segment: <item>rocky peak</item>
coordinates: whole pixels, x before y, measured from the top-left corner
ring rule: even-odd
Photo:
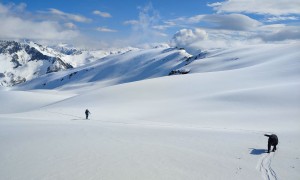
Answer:
[[[12,86],[26,81],[45,74],[73,68],[71,65],[65,62],[58,56],[50,56],[49,54],[45,54],[41,49],[45,49],[47,48],[37,44],[39,48],[32,47],[27,43],[22,43],[14,41],[0,41],[0,85],[5,86]]]

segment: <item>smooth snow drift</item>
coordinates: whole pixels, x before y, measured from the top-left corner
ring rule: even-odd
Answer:
[[[100,179],[121,180],[144,179],[162,180],[169,179],[175,180],[222,179],[250,180],[257,179],[283,179],[296,180],[300,179],[299,169],[300,165],[300,120],[300,80],[300,54],[297,50],[298,44],[290,45],[273,45],[251,46],[210,53],[207,57],[193,62],[184,68],[189,68],[191,74],[185,75],[168,76],[129,83],[117,84],[103,88],[101,78],[91,86],[89,77],[85,82],[82,77],[79,84],[67,84],[59,90],[11,91],[0,91],[1,102],[0,107],[0,153],[0,173],[2,179]],[[266,154],[267,140],[264,133],[274,133],[278,135],[279,141],[278,150],[274,153]],[[84,112],[87,107],[91,112],[91,120],[85,120]],[[29,89],[36,86],[36,82],[27,84]],[[130,73],[124,73],[122,78],[127,79]],[[17,96],[18,101],[12,101]]]

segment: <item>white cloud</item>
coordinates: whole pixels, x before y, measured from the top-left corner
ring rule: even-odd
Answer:
[[[242,14],[223,14],[225,15],[217,14],[213,14],[211,15],[200,15],[192,17],[187,20],[187,22],[194,23],[198,23],[202,21],[205,22],[209,23],[211,25],[210,28],[217,29],[236,30],[240,30],[241,31],[245,30],[249,30],[261,25],[261,23],[254,19]]]
[[[263,42],[260,37],[254,36],[258,34],[252,32],[221,30],[212,29],[208,29],[204,30],[205,29],[194,28],[196,29],[183,29],[177,32],[173,37],[171,41],[171,46],[180,48],[184,48],[187,52],[193,55],[198,55],[201,51],[214,48],[226,48],[230,47],[243,45],[248,44],[255,44]]]
[[[300,30],[298,26],[287,26],[283,24],[278,24],[276,25],[270,25],[264,26],[260,28],[260,32],[258,33],[253,37],[258,38],[259,38],[266,42],[277,41],[296,40],[300,40]]]
[[[104,27],[99,27],[95,30],[102,32],[117,32],[117,30],[112,29]]]
[[[46,21],[41,22],[37,22],[25,20],[17,17],[5,16],[7,17],[0,16],[0,20],[2,28],[0,28],[0,38],[5,39],[32,39],[59,40],[68,40],[73,38],[79,35],[77,31],[69,30],[64,30],[58,23]]]
[[[69,23],[65,23],[64,26],[70,29],[76,29],[77,27],[74,23],[68,22]]]
[[[151,28],[153,28],[159,30],[163,30],[176,26],[175,22],[169,21],[165,21],[164,23],[160,25],[156,25]]]
[[[232,3],[231,10],[227,4],[225,3],[242,2],[238,0],[229,0],[229,1],[210,4],[219,14],[202,14],[190,17],[181,17],[169,21],[174,23],[178,27],[182,26],[186,28],[177,32],[171,41],[171,45],[186,49],[190,54],[198,54],[202,49],[217,48],[223,48],[245,44],[253,44],[270,42],[289,41],[300,41],[300,31],[299,26],[290,24],[291,25],[283,24],[271,24],[267,25],[262,22],[272,23],[277,21],[298,20],[299,16],[277,15],[280,14],[293,14],[292,11],[296,14],[297,10],[285,11],[276,11],[276,5],[280,10],[278,2],[271,5],[274,9],[267,11],[262,11],[265,7],[263,2],[262,7],[254,8],[249,8],[254,11],[247,10],[248,7],[252,7],[253,4],[259,5],[258,1],[255,0],[251,1],[244,1],[240,4],[235,6]],[[242,13],[248,12],[246,13],[262,14],[266,15],[264,20],[259,21],[243,14],[236,14],[237,12]],[[200,32],[198,28],[190,29],[191,25],[203,26]],[[157,28],[163,29],[165,26],[158,26]],[[295,6],[297,2],[293,1]],[[227,12],[225,14],[221,14],[223,12]]]
[[[127,20],[129,21],[124,21],[123,24],[126,25],[138,25],[139,23],[139,21],[137,20]]]
[[[299,18],[295,16],[275,16],[271,17],[268,17],[266,21],[267,22],[274,22],[281,21],[294,20],[292,21],[296,20],[299,20]]]
[[[110,13],[104,12],[97,10],[93,11],[93,14],[98,15],[104,18],[111,18],[112,17]]]
[[[0,3],[0,14],[7,14],[8,12],[8,8],[3,5]]]
[[[80,38],[80,34],[78,31],[64,28],[66,25],[70,26],[71,24],[60,24],[59,22],[53,21],[42,20],[38,21],[32,19],[28,19],[23,13],[28,13],[22,11],[26,11],[25,10],[26,5],[22,4],[18,5],[4,5],[0,3],[0,21],[1,25],[0,32],[0,38],[3,39],[15,40],[22,39],[30,39],[38,41],[45,41],[49,42],[60,41],[69,41]]]
[[[11,3],[7,5],[4,5],[0,3],[0,14],[7,14],[11,12],[18,13],[23,12],[26,8],[27,5],[24,3],[17,4]]]
[[[165,25],[156,25],[151,28],[159,30],[164,30],[170,27],[171,26]]]
[[[168,34],[162,32],[156,31],[155,31],[152,33],[156,36],[164,37],[168,37]]]
[[[200,47],[195,45],[197,42],[207,40],[208,38],[207,32],[205,30],[197,28],[198,29],[191,30],[193,29],[182,29],[177,32],[173,37],[171,43],[171,45],[179,48],[185,48],[188,53],[192,54],[196,54],[200,52],[201,50],[201,48]]]
[[[158,27],[161,19],[159,13],[153,7],[151,3],[149,3],[149,4],[143,7],[139,7],[139,16],[137,20],[129,20],[124,22],[123,24],[126,25],[131,25],[132,27],[133,33],[132,31],[132,36],[129,37],[129,41],[134,44],[138,44],[145,43],[145,42],[150,43],[157,42],[157,41],[161,42],[163,37],[164,38],[168,36],[168,35],[162,31],[163,29]]]
[[[177,32],[173,37],[171,41],[171,46],[180,48],[184,48],[188,53],[195,55],[199,53],[203,50],[214,48],[225,48],[234,46],[238,46],[248,44],[254,44],[274,42],[291,41],[300,41],[300,30],[298,26],[288,26],[284,24],[273,24],[271,25],[264,25],[259,27],[254,31],[235,31],[227,30],[209,29],[205,29],[207,30],[197,28],[195,29],[183,29]]]
[[[252,41],[258,39],[263,42],[281,41],[300,40],[300,33],[299,26],[295,25],[282,24],[271,24],[280,21],[294,21],[299,20],[300,10],[300,0],[262,0],[228,0],[226,1],[213,3],[208,5],[217,11],[218,15],[209,15],[209,17],[201,16],[193,19],[197,19],[215,23],[220,29],[235,30],[243,30],[246,34],[239,34],[237,37],[242,40]],[[266,17],[260,22],[249,17],[244,15],[232,19],[228,18],[227,20],[221,17],[228,15],[223,13],[243,13],[264,15]],[[267,25],[261,22],[272,23]]]
[[[190,44],[196,41],[202,40],[206,40],[208,37],[206,31],[198,28],[194,30],[190,29],[182,29],[177,32],[173,37],[173,42],[180,46],[183,46],[187,44]]]
[[[88,23],[86,22],[91,22],[91,19],[85,17],[80,15],[68,13],[66,13],[57,9],[51,8],[49,9],[49,13],[58,17],[62,19],[69,20],[77,22]]]
[[[207,5],[211,7],[219,13],[227,12],[244,13],[263,14],[274,15],[278,16],[281,15],[300,14],[300,1],[298,0],[246,0],[228,0],[226,1],[209,4]]]

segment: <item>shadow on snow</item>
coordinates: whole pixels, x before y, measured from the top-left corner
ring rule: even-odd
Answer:
[[[255,155],[260,155],[268,152],[267,151],[266,149],[262,149],[248,148],[251,150],[250,154]]]

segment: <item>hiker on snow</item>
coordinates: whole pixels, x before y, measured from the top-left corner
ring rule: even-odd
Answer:
[[[88,119],[89,114],[91,114],[87,108],[85,111],[86,119]]]
[[[269,137],[268,140],[268,153],[270,153],[271,146],[273,146],[273,150],[271,151],[275,152],[276,151],[276,147],[278,143],[278,139],[277,135],[273,134],[269,135],[265,134],[263,135]]]

